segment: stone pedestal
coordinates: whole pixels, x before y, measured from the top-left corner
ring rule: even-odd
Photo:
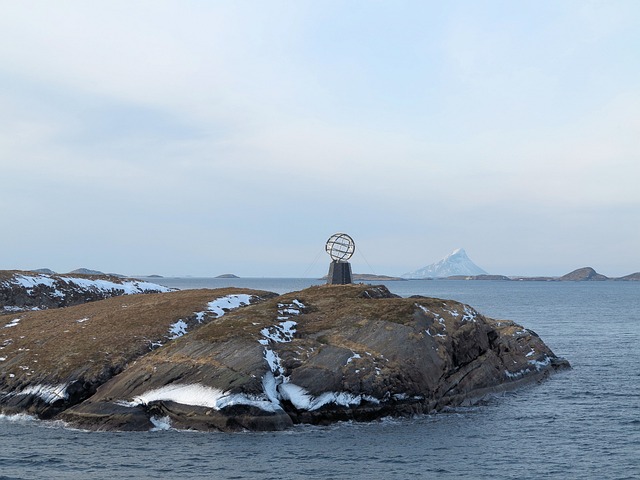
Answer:
[[[327,284],[348,284],[352,283],[352,275],[351,266],[349,262],[341,261],[333,261],[330,265],[328,276]]]

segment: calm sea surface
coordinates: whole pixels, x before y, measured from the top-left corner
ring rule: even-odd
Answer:
[[[640,282],[561,282],[411,281],[386,283],[390,290],[403,296],[419,294],[466,302],[488,316],[513,320],[537,332],[556,354],[569,359],[574,369],[554,376],[544,383],[493,398],[482,405],[429,416],[398,420],[385,420],[369,424],[346,423],[325,427],[297,427],[287,432],[226,434],[166,430],[140,433],[100,433],[71,430],[59,424],[17,417],[0,417],[0,479],[114,479],[201,478],[228,479],[396,479],[419,478],[452,479],[640,479]],[[310,279],[190,279],[153,279],[159,283],[180,288],[213,288],[232,285],[264,289],[282,293],[321,283]]]

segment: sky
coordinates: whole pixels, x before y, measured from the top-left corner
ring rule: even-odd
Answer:
[[[0,0],[0,224],[0,269],[49,268],[62,273],[81,267],[130,275],[211,276],[227,273],[250,277],[311,277],[326,274],[330,260],[323,245],[335,232],[346,232],[356,240],[353,272],[398,275],[433,263],[460,247],[486,272],[507,275],[560,275],[587,265],[610,277],[640,272],[640,1],[402,1],[274,1],[69,1]]]

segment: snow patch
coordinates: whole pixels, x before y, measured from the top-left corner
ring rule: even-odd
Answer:
[[[529,369],[522,369],[522,370],[512,373],[507,370],[504,371],[505,376],[511,379],[516,379],[522,377],[526,374],[529,373]]]
[[[359,359],[362,358],[358,353],[352,352],[353,355],[348,359],[347,360],[346,364],[348,364],[355,359]]]
[[[463,307],[464,314],[462,317],[461,321],[465,322],[469,322],[470,321],[476,323],[476,318],[478,314],[478,312],[477,312],[465,304]]]
[[[537,371],[539,371],[546,367],[550,364],[552,359],[547,355],[545,355],[545,357],[541,360],[529,360],[528,363],[536,368]]]
[[[160,285],[141,281],[124,281],[121,283],[101,279],[95,280],[71,277],[59,277],[60,281],[68,284],[77,286],[89,290],[106,292],[110,292],[114,290],[121,291],[125,294],[134,294],[150,292],[161,292],[165,293],[171,291],[171,289]]]
[[[18,312],[23,311],[23,308],[16,306],[4,306],[3,308],[5,312]]]
[[[44,275],[31,276],[21,275],[15,275],[11,281],[10,279],[10,283],[21,286],[29,290],[41,285],[44,285],[52,288],[55,282],[52,278]]]
[[[183,320],[179,320],[170,326],[169,333],[171,334],[170,339],[175,339],[180,337],[186,334],[188,325]]]
[[[282,366],[280,357],[277,353],[270,349],[264,349],[264,354],[263,352],[264,357],[268,364],[271,371],[279,376],[284,375],[284,369]]]
[[[21,319],[20,318],[16,318],[4,326],[4,328],[9,328],[14,327],[18,325]]]
[[[216,315],[216,318],[223,316],[228,311],[250,304],[253,297],[253,295],[243,294],[238,294],[234,295],[230,295],[223,297],[221,297],[208,303],[207,310]]]
[[[267,339],[279,343],[287,343],[292,341],[296,330],[297,323],[291,320],[287,320],[276,325],[264,328],[260,331],[261,335]]]
[[[378,404],[380,401],[370,396],[356,395],[346,392],[325,392],[316,397],[309,394],[308,391],[301,387],[292,383],[283,383],[278,388],[281,399],[290,401],[296,409],[301,410],[314,411],[330,403],[347,407],[360,405],[363,399]]]
[[[249,305],[254,296],[246,294],[237,294],[220,297],[212,301],[208,302],[206,311],[194,312],[195,318],[199,324],[203,322],[207,312],[211,313],[216,316],[213,318],[219,318],[229,311],[236,309],[242,306]],[[170,325],[169,333],[172,340],[187,334],[188,324],[182,319]]]
[[[66,390],[69,384],[52,385],[44,385],[40,384],[31,386],[17,393],[10,393],[9,396],[28,395],[32,395],[37,396],[47,403],[51,404],[59,400],[65,400],[68,398],[68,394]],[[26,370],[29,368],[20,366],[21,369]]]
[[[222,390],[200,384],[183,384],[177,385],[173,384],[146,392],[144,394],[134,397],[133,401],[129,402],[122,402],[119,404],[131,406],[145,405],[155,401],[171,401],[185,405],[198,406],[211,408],[218,410],[235,405],[244,405],[253,406],[269,412],[281,411],[280,407],[274,404],[262,395],[232,394],[226,394]]]

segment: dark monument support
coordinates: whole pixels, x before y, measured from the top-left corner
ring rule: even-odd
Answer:
[[[335,260],[331,262],[328,277],[327,284],[352,284],[352,275],[351,266],[349,262],[341,261],[335,261]]]

